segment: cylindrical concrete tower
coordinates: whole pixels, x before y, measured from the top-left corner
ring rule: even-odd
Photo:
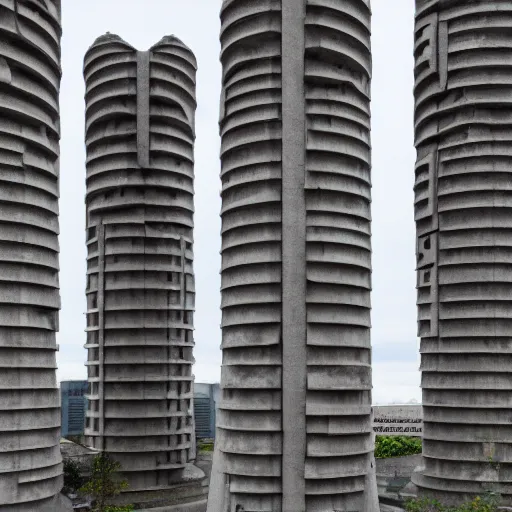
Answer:
[[[370,10],[368,1],[334,2],[330,0],[270,0],[266,2],[224,0],[221,13],[223,84],[220,125],[222,138],[222,301],[223,361],[216,450],[207,512],[324,512],[328,510],[372,512],[374,504],[365,504],[372,458],[370,313],[371,263],[370,224]]]
[[[60,404],[55,372],[57,347],[54,333],[58,330],[58,311],[60,307],[58,272],[58,248],[59,148],[60,128],[59,124],[60,52],[61,29],[60,0],[34,1],[1,1],[0,10],[0,342],[0,512],[61,511],[58,501],[62,483],[62,461],[60,451]]]
[[[423,468],[412,477],[421,493],[438,497],[448,502],[458,502],[489,490],[500,491],[506,503],[512,504],[512,430],[510,411],[512,404],[512,380],[509,375],[512,362],[512,311],[509,307],[512,290],[512,190],[511,183],[512,155],[512,33],[512,4],[504,0],[448,1],[417,0],[415,43],[415,134],[418,157],[415,172],[415,215],[417,228],[418,306],[424,415]]]
[[[163,488],[178,480],[186,464],[196,457],[192,410],[193,384],[192,370],[194,291],[193,260],[193,161],[196,63],[192,52],[174,36],[166,37],[148,51],[137,51],[117,36],[108,34],[97,39],[85,56],[84,73],[86,83],[87,215],[87,332],[89,395],[86,435],[89,446],[108,452],[119,461],[132,490]]]

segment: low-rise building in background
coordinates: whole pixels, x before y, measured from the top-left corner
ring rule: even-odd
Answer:
[[[215,438],[216,409],[220,393],[220,387],[219,383],[210,384],[206,383],[194,383],[194,406],[195,434],[197,439],[202,439]]]

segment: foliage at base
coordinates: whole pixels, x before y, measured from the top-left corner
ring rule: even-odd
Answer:
[[[497,512],[500,501],[500,496],[495,493],[489,493],[481,497],[480,496],[476,497],[470,502],[457,506],[448,506],[442,505],[437,499],[425,498],[413,499],[406,502],[405,508],[406,512]]]
[[[214,450],[214,444],[211,442],[199,442],[198,445],[198,451],[201,452],[213,452]]]
[[[132,505],[126,505],[122,506],[107,506],[104,510],[104,512],[133,512],[134,510],[134,506]]]
[[[379,458],[402,457],[400,456],[414,455],[422,453],[422,443],[421,438],[401,436],[376,436],[375,445],[375,457]]]
[[[64,459],[63,464],[63,472],[64,480],[63,491],[66,493],[74,493],[78,491],[85,482],[83,475],[84,469],[83,465],[79,462],[73,459]]]
[[[93,512],[123,512],[131,509],[123,509],[117,510],[110,505],[110,500],[128,488],[128,482],[125,480],[120,480],[117,475],[121,467],[118,462],[111,459],[109,455],[105,453],[101,453],[93,459],[91,475],[90,479],[81,487],[80,492],[93,498],[94,505]]]

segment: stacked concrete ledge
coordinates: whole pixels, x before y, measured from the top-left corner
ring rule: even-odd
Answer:
[[[45,2],[16,0],[0,3],[0,201],[0,376],[0,512],[59,511],[58,496],[62,486],[62,466],[59,446],[60,434],[60,406],[55,371],[56,333],[60,305],[58,271],[58,257],[59,137],[60,42],[61,38],[60,0],[49,0]]]
[[[194,295],[193,254],[193,213],[195,84],[196,64],[193,53],[174,36],[165,37],[148,51],[137,51],[117,36],[107,34],[96,40],[85,56],[84,73],[86,83],[87,215],[87,331],[89,402],[85,435],[90,447],[107,452],[119,461],[132,491],[164,488],[180,480],[184,466],[196,457],[192,409],[193,385],[192,367]]]
[[[512,292],[512,277],[510,231],[512,227],[512,199],[510,182],[512,129],[511,86],[512,6],[508,1],[417,1],[415,40],[415,133],[418,156],[415,173],[418,279],[418,322],[421,339],[423,404],[424,410],[423,467],[413,478],[421,493],[438,497],[449,502],[459,502],[489,490],[501,492],[507,505],[512,505],[512,427],[510,423],[510,408],[512,404],[512,382],[510,378],[512,351],[510,296]]]
[[[223,79],[220,126],[222,138],[222,300],[223,360],[216,446],[207,512],[239,511],[252,512],[323,512],[327,510],[373,512],[367,501],[372,462],[370,307],[371,271],[370,218],[370,9],[367,1],[337,2],[326,0],[271,0],[264,2],[225,0],[221,10],[221,32]]]

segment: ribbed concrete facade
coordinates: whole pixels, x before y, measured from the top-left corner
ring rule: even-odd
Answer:
[[[60,1],[3,0],[0,4],[0,344],[0,512],[61,511],[57,501],[62,485],[62,467],[60,451],[60,406],[56,378],[56,348],[55,333],[58,329],[58,311],[60,307],[59,284],[58,204],[59,192],[59,93],[61,73],[60,64]]]
[[[207,512],[280,512],[373,511],[372,505],[365,504],[372,456],[371,403],[370,291],[371,287],[370,202],[370,10],[368,1],[298,0],[270,0],[263,2],[224,0],[221,12],[221,31],[223,78],[220,127],[222,138],[222,303],[223,359],[216,450]]]
[[[423,444],[424,468],[413,476],[422,493],[437,496],[447,501],[456,501],[479,494],[488,489],[501,491],[507,504],[512,504],[512,426],[510,420],[512,401],[512,350],[510,298],[512,294],[512,196],[511,179],[512,157],[512,4],[507,1],[418,1],[415,37],[415,132],[418,155],[415,176],[415,209],[417,232],[419,334],[421,339],[424,422]]]
[[[138,51],[116,36],[108,34],[97,39],[85,56],[84,75],[86,83],[87,215],[87,329],[89,404],[86,433],[89,446],[108,452],[120,462],[132,490],[163,488],[180,479],[184,466],[196,457],[192,411],[193,383],[192,371],[194,291],[193,258],[193,199],[194,165],[193,161],[196,63],[192,52],[174,36],[165,37],[148,51]]]

